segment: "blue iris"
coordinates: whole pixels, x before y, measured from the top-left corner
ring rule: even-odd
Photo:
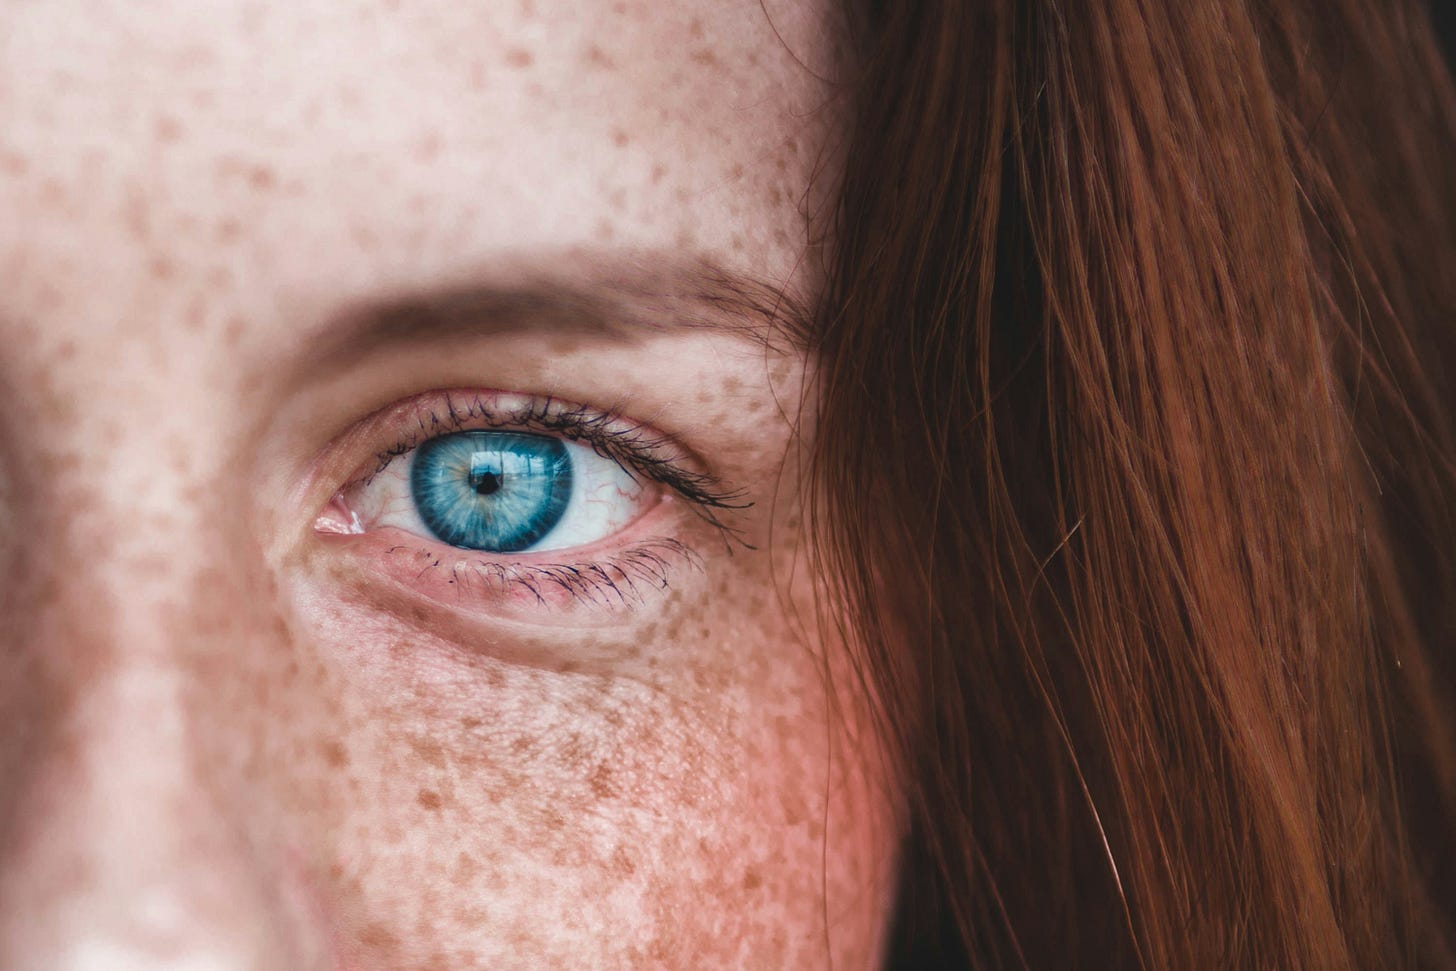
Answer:
[[[566,446],[558,439],[536,435],[491,431],[464,431],[430,439],[417,446],[410,474],[414,503],[423,522],[441,541],[458,547],[493,552],[517,552],[531,547],[555,527],[565,512],[572,490],[573,470]]]

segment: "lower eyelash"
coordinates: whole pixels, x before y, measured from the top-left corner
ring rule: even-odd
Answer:
[[[596,562],[520,564],[467,556],[453,558],[412,546],[394,546],[384,552],[390,556],[411,556],[423,565],[415,580],[423,581],[435,573],[434,582],[454,586],[472,596],[505,594],[514,591],[522,592],[543,606],[563,597],[576,604],[608,608],[636,606],[644,603],[648,594],[668,590],[674,571],[683,566],[701,570],[701,558],[690,547],[668,537],[644,541]]]

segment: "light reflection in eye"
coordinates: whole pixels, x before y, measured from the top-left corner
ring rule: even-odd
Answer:
[[[344,498],[360,531],[392,526],[460,548],[495,553],[535,552],[585,546],[607,537],[633,521],[655,497],[655,490],[634,479],[618,463],[582,446],[550,436],[494,430],[474,430],[451,433],[426,440],[377,475],[345,491]]]

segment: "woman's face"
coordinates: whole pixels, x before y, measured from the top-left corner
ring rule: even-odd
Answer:
[[[896,814],[847,680],[843,644],[820,633],[797,501],[807,365],[789,309],[814,298],[813,173],[829,166],[834,33],[829,12],[809,3],[707,0],[162,0],[152,3],[7,0],[0,12],[0,501],[5,635],[0,658],[0,966],[11,969],[214,968],[865,967],[874,963],[889,898]]]

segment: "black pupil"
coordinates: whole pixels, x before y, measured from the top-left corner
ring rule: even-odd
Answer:
[[[478,495],[490,495],[499,490],[501,483],[501,475],[486,471],[472,471],[470,475],[471,486]]]

